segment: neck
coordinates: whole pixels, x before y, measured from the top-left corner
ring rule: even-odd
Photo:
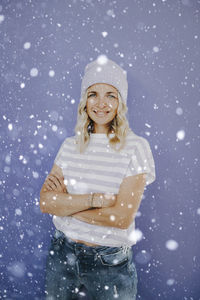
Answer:
[[[94,132],[92,133],[95,133],[104,134],[102,133],[107,134],[108,130],[108,127],[106,127],[102,125],[95,124],[94,128]]]

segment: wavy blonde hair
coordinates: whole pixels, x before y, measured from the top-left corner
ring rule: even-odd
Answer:
[[[124,147],[127,134],[130,130],[129,123],[126,117],[126,112],[127,114],[128,109],[125,103],[122,99],[120,94],[118,90],[118,97],[119,103],[116,116],[114,118],[110,123],[108,129],[107,136],[109,140],[109,144],[111,148],[118,152]],[[90,133],[94,133],[94,122],[89,116],[86,109],[87,97],[87,89],[78,106],[77,121],[75,128],[76,139],[77,149],[79,153],[83,153],[87,147],[89,143],[90,137]],[[115,133],[115,136],[109,137],[110,133]],[[119,146],[118,148],[117,150],[117,146]]]

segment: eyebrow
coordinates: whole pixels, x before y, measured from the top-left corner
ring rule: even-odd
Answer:
[[[108,92],[105,94],[116,94],[116,92]],[[88,94],[91,93],[96,93],[96,91],[89,91]]]

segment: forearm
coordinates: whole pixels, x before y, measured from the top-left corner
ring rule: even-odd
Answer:
[[[92,208],[99,208],[109,207],[114,204],[116,200],[116,196],[112,194],[92,193],[94,194],[70,194],[65,192],[51,191],[46,191],[42,190],[40,194],[40,207],[42,212],[51,214],[59,216],[67,216],[75,214],[73,213],[81,212],[86,210],[90,210]],[[92,198],[91,200],[91,196],[93,196]]]
[[[90,195],[91,194],[72,194],[60,192],[50,191],[49,191],[42,193],[40,196],[40,206],[41,210],[43,213],[47,213],[58,216],[69,216],[75,213],[90,209],[91,208]]]
[[[71,216],[81,221],[95,225],[103,226],[114,227],[122,229],[126,229],[127,227],[127,222],[126,218],[115,210],[113,205],[113,207],[99,208],[95,208],[91,210],[87,210],[76,213]]]

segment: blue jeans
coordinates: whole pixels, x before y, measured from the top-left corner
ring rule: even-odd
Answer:
[[[52,239],[46,263],[46,275],[45,288],[46,300],[52,300],[56,299],[63,300],[68,300],[77,299],[79,291],[83,284],[87,290],[92,300],[109,300],[113,299],[134,300],[136,299],[138,279],[135,265],[131,258],[133,257],[131,246],[126,249],[119,247],[97,246],[91,247],[81,243],[77,243],[67,237],[60,231],[56,229],[55,233]]]

